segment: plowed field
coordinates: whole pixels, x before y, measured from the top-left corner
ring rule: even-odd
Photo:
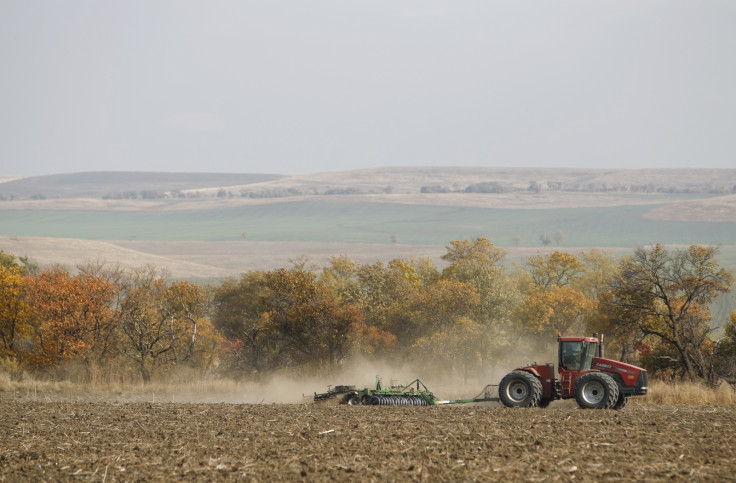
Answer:
[[[729,481],[736,475],[736,408],[728,406],[657,406],[632,403],[622,411],[589,411],[565,406],[536,409],[466,406],[423,407],[339,406],[326,404],[272,405],[24,401],[0,396],[0,481],[111,481],[218,480],[256,481],[327,480],[393,481],[406,480],[447,481],[492,480],[658,480],[671,479]]]

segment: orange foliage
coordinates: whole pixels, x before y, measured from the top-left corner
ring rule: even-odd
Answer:
[[[30,299],[37,313],[36,337],[39,350],[34,353],[33,361],[40,366],[48,366],[56,364],[63,360],[78,358],[87,358],[95,349],[102,349],[107,340],[105,335],[111,324],[111,310],[109,306],[113,291],[112,283],[99,277],[81,275],[73,277],[60,268],[53,268],[44,272],[37,277],[29,277]]]

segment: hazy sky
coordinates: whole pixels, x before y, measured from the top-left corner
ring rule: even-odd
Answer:
[[[638,168],[643,167],[736,167],[736,0],[595,0],[360,1],[340,0],[196,1],[0,0],[0,175],[28,175],[102,170],[298,173],[370,167],[415,165]]]

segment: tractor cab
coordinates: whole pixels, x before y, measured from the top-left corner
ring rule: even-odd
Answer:
[[[596,338],[588,337],[558,337],[559,345],[559,372],[568,371],[576,371],[591,370],[594,357],[599,356],[599,342]]]

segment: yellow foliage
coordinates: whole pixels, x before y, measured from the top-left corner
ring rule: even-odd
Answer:
[[[576,290],[569,287],[557,287],[550,290],[534,293],[528,296],[523,304],[516,309],[516,316],[526,328],[549,337],[553,337],[558,333],[565,334],[571,330],[578,331],[582,330],[585,316],[595,307],[595,303]]]
[[[17,341],[30,336],[32,332],[30,321],[33,315],[32,307],[28,302],[28,289],[22,268],[18,266],[0,266],[0,357],[14,355]]]

